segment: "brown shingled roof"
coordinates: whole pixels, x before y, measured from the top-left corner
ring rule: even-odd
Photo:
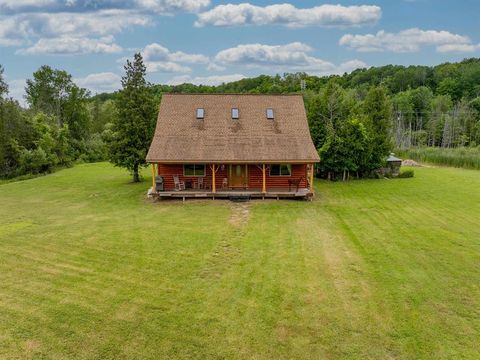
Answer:
[[[154,137],[147,155],[147,162],[300,162],[319,162],[319,157],[311,139],[302,96],[298,95],[201,94],[164,94],[162,98]],[[240,120],[231,120],[231,108],[239,108]],[[197,108],[205,108],[204,120],[198,120],[195,113]],[[266,108],[274,108],[274,120],[267,120],[266,115]]]

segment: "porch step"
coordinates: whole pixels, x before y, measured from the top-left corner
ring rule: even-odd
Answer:
[[[229,196],[229,200],[233,202],[248,202],[250,199],[250,195],[244,194],[239,194],[237,195],[231,195]]]

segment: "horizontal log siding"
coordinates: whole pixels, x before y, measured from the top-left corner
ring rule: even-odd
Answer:
[[[303,178],[300,184],[300,188],[307,188],[307,164],[292,164],[292,176],[269,176],[269,171],[267,166],[266,173],[266,180],[267,192],[269,188],[288,188],[288,179],[294,179]],[[196,177],[189,177],[183,176],[183,164],[158,164],[158,174],[164,177],[164,187],[166,191],[174,190],[175,186],[174,184],[173,175],[178,175],[180,180],[192,179],[196,182]],[[262,172],[261,165],[248,165],[249,188],[253,188],[262,189]],[[224,178],[228,178],[228,165],[225,166],[223,171],[220,164],[220,167],[216,173],[216,184],[217,190],[221,189],[222,183]],[[209,163],[206,166],[206,175],[204,181],[208,181],[211,186],[212,174]]]
[[[303,164],[292,164],[292,176],[269,176],[269,170],[267,166],[266,171],[266,186],[268,191],[269,188],[288,188],[288,179],[294,179],[303,178],[299,186],[301,188],[307,188],[307,165]],[[249,188],[262,188],[262,170],[261,165],[249,165],[248,174],[249,172]]]
[[[164,178],[164,188],[167,192],[175,189],[175,186],[173,176],[178,175],[180,180],[192,180],[196,183],[198,177],[192,176],[183,176],[183,164],[158,164],[158,174]],[[227,172],[228,168],[226,165],[223,171],[220,167],[216,173],[216,181],[215,181],[217,189],[221,189],[222,183],[224,178],[227,177]],[[204,183],[209,182],[211,188],[212,178],[212,172],[208,163],[206,166],[206,175],[204,178]]]

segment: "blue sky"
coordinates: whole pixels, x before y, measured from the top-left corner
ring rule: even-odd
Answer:
[[[480,26],[478,20],[480,0],[404,0],[376,1],[278,1],[152,0],[0,0],[0,63],[4,66],[11,96],[21,100],[25,81],[42,64],[69,71],[79,85],[89,88],[92,92],[113,91],[119,87],[123,61],[137,51],[142,52],[147,63],[149,81],[174,84],[186,82],[214,84],[257,75],[301,71],[319,75],[348,72],[356,68],[389,64],[419,64],[432,65],[447,61],[457,61],[467,57],[480,56]]]

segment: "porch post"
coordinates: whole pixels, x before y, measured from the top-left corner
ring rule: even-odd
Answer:
[[[151,163],[152,167],[152,191],[155,192],[156,192],[156,180],[155,167],[155,163]]]
[[[266,193],[266,169],[265,164],[262,164],[262,193]]]
[[[314,171],[314,164],[312,164],[314,163],[310,164],[310,192],[314,193],[313,179],[314,179],[313,175]]]
[[[211,168],[212,170],[212,193],[216,193],[216,189],[215,176],[215,164],[212,164]]]

